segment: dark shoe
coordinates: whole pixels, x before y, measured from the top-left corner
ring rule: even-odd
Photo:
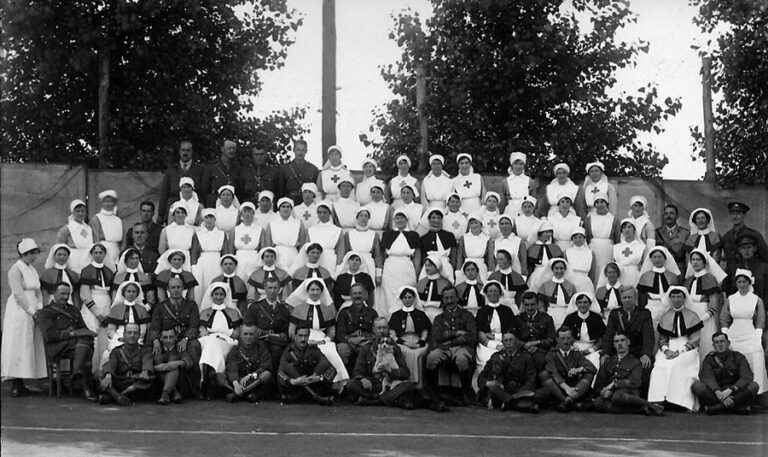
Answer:
[[[643,413],[648,416],[664,416],[664,408],[662,405],[655,403],[650,403],[641,409]]]
[[[360,397],[355,403],[355,405],[360,406],[377,406],[381,404],[380,400],[376,399],[369,399],[362,397]]]
[[[574,408],[576,411],[583,412],[593,410],[595,409],[595,405],[594,400],[589,399],[583,402],[577,403],[574,404]]]
[[[556,406],[556,410],[562,413],[568,413],[571,409],[572,405],[572,401],[568,401],[568,399],[566,399],[566,400],[560,403]]]
[[[161,395],[161,396],[157,402],[160,405],[166,405],[170,404],[170,397],[169,392],[165,391],[163,391]]]
[[[413,402],[409,400],[404,400],[400,402],[399,406],[401,409],[408,410],[412,410],[416,407],[415,406]]]
[[[128,406],[130,403],[130,399],[124,395],[121,394],[117,396],[116,401],[118,405],[123,406]]]
[[[104,394],[100,394],[98,397],[98,403],[101,405],[105,405],[109,404],[113,401],[112,400],[111,396]]]
[[[325,406],[333,406],[334,404],[334,398],[331,396],[319,396],[315,399],[320,405]]]
[[[172,401],[177,404],[183,403],[184,400],[181,394],[176,390],[174,390],[172,398]]]
[[[235,403],[237,400],[237,396],[233,393],[228,393],[225,398],[228,403]]]
[[[532,405],[518,408],[521,410],[521,411],[531,413],[537,414],[540,413],[540,409],[538,405],[534,404]]]
[[[249,403],[257,403],[259,399],[257,395],[255,393],[251,393],[247,395],[247,399]]]
[[[709,406],[705,406],[704,409],[706,414],[709,415],[716,415],[722,412],[724,408],[722,404],[716,404],[718,405]]]
[[[508,402],[503,402],[500,407],[501,411],[511,411],[515,409],[514,402],[510,401]]]
[[[734,411],[735,414],[744,415],[750,415],[751,413],[751,407],[749,406],[745,406],[743,407],[735,408]]]

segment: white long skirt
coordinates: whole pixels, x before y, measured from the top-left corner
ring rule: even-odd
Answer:
[[[594,238],[589,242],[589,247],[593,253],[595,261],[595,274],[598,278],[600,274],[605,266],[605,265],[613,261],[613,248],[614,242],[610,239]],[[624,282],[623,277],[621,282]]]
[[[759,386],[758,395],[768,390],[768,375],[766,374],[765,357],[761,339],[753,325],[752,319],[734,319],[727,332],[729,338],[731,342],[731,349],[745,355],[754,374],[754,380]]]
[[[225,372],[225,364],[226,358],[231,349],[238,345],[237,341],[228,336],[221,334],[212,333],[198,339],[202,347],[200,362],[201,371],[203,369],[203,365],[207,365],[213,368],[217,374]]]
[[[651,373],[648,395],[648,402],[660,402],[664,401],[695,411],[699,408],[698,399],[693,394],[690,387],[698,380],[699,362],[699,351],[691,350],[680,354],[677,358],[669,359],[660,351],[656,352],[654,368]],[[681,350],[688,341],[687,337],[670,338],[669,347],[672,351]]]
[[[388,318],[395,309],[389,309],[394,306],[398,289],[403,286],[416,286],[416,274],[411,256],[389,256],[385,261],[383,267],[381,286],[376,289],[375,309],[379,315]]]
[[[332,383],[343,382],[349,380],[349,375],[345,366],[336,348],[336,343],[325,341],[325,343],[317,345],[317,346],[336,370],[336,375],[333,380]],[[310,340],[318,340],[316,341],[324,340],[326,337],[325,333],[321,330],[312,329],[310,332]]]
[[[261,263],[258,255],[258,251],[254,250],[249,250],[243,249],[236,252],[235,256],[238,262],[236,270],[236,275],[246,283],[251,275]]]
[[[215,278],[221,274],[220,259],[220,251],[204,251],[200,256],[196,264],[191,267],[191,271],[199,285],[195,287],[194,296],[197,304],[202,303],[202,297],[208,287]]]
[[[8,297],[3,324],[2,345],[0,368],[2,378],[38,379],[47,377],[47,369],[43,337],[40,329],[36,325],[33,317],[18,304],[13,294]],[[34,290],[24,290],[27,301],[37,305],[32,311],[36,312],[42,308],[42,304],[37,302],[37,297]]]
[[[298,255],[296,247],[292,246],[276,245],[275,249],[277,253],[277,260],[275,266],[287,272],[291,269],[294,262]]]

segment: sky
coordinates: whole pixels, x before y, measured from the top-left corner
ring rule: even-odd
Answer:
[[[681,99],[682,108],[678,115],[661,124],[665,131],[660,134],[643,134],[640,141],[651,143],[670,160],[662,174],[666,179],[701,179],[705,170],[704,164],[691,158],[690,126],[697,125],[702,130],[702,95],[700,71],[701,60],[693,45],[703,45],[706,40],[692,21],[697,9],[683,0],[630,0],[630,7],[637,16],[637,22],[619,30],[618,38],[631,43],[640,39],[649,42],[649,52],[638,56],[636,67],[618,71],[616,91],[633,93],[648,82],[657,83],[659,100],[669,97]],[[401,51],[388,36],[393,24],[392,15],[408,8],[427,18],[431,13],[429,0],[336,0],[337,60],[337,143],[344,151],[344,161],[351,169],[359,169],[363,158],[372,152],[357,140],[360,133],[367,133],[373,117],[371,111],[394,98],[380,75],[381,66],[397,62]],[[298,29],[283,68],[262,74],[263,91],[255,98],[256,114],[263,115],[273,111],[299,106],[307,107],[306,123],[311,132],[305,137],[309,144],[308,159],[319,165],[321,158],[322,0],[288,0],[288,6],[303,16],[303,25]]]

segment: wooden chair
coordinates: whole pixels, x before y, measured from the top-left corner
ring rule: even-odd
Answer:
[[[54,381],[55,377],[56,389],[56,397],[60,399],[63,387],[62,377],[66,375],[69,392],[72,396],[73,390],[71,379],[72,375],[71,371],[72,361],[71,359],[64,358],[57,361],[47,361],[47,369],[48,373],[49,389],[48,393],[49,397],[53,397]],[[66,370],[62,368],[62,362],[66,361],[67,368]]]

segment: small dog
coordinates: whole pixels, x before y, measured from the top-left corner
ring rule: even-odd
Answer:
[[[394,356],[394,342],[389,338],[385,338],[379,343],[376,358],[376,362],[374,366],[374,371],[381,372],[387,368],[390,370],[398,370],[399,367]],[[382,387],[382,393],[398,385],[402,381],[396,380],[391,380],[387,374],[383,372]]]

